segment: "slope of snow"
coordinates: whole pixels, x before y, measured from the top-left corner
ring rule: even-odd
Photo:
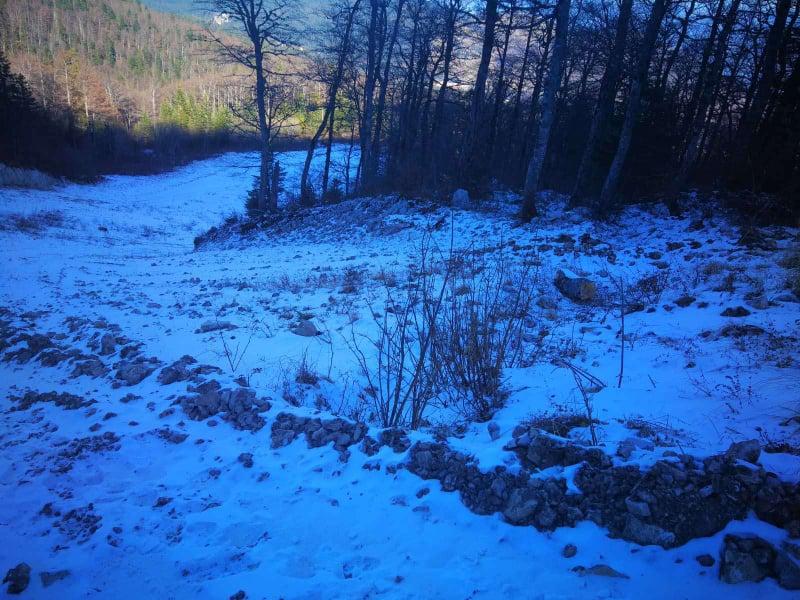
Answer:
[[[154,177],[112,177],[97,185],[68,185],[52,191],[0,190],[0,220],[6,224],[23,215],[41,228],[0,227],[0,302],[13,322],[43,333],[68,334],[67,317],[104,320],[167,365],[186,353],[223,371],[217,378],[229,387],[238,375],[274,403],[260,432],[238,431],[222,420],[191,422],[172,401],[187,390],[185,384],[158,385],[154,374],[135,386],[114,389],[106,378],[70,377],[71,368],[0,362],[3,420],[0,426],[0,571],[24,561],[34,567],[28,597],[225,598],[244,589],[250,598],[627,598],[790,597],[772,581],[728,587],[694,560],[701,553],[717,554],[725,532],[749,532],[778,541],[783,532],[754,519],[731,523],[724,532],[669,551],[611,539],[591,522],[545,534],[468,512],[456,496],[401,469],[390,473],[398,458],[385,447],[377,456],[382,470],[363,470],[365,457],[357,450],[346,464],[329,448],[308,449],[302,442],[270,450],[269,423],[281,409],[312,412],[322,395],[328,410],[351,406],[361,387],[357,363],[347,345],[352,330],[373,336],[376,328],[362,295],[341,292],[342,273],[354,267],[364,272],[364,295],[375,293],[374,276],[382,269],[403,273],[414,260],[426,226],[444,215],[452,225],[432,234],[436,243],[508,248],[509,239],[540,263],[543,296],[556,307],[535,315],[557,343],[576,350],[574,360],[609,385],[594,396],[600,439],[611,455],[634,419],[664,433],[662,449],[708,456],[741,439],[797,443],[797,429],[780,425],[800,401],[797,339],[800,311],[786,296],[774,253],[737,246],[735,228],[723,219],[707,219],[703,231],[691,231],[691,219],[672,219],[637,208],[626,211],[616,225],[594,225],[553,210],[529,227],[519,228],[503,213],[514,209],[503,197],[494,213],[443,211],[424,217],[402,210],[386,220],[404,225],[384,236],[357,229],[349,238],[334,240],[309,232],[193,252],[194,237],[240,209],[256,168],[254,155],[229,154]],[[494,416],[502,437],[492,442],[485,424],[471,424],[450,445],[476,456],[483,468],[512,462],[502,447],[519,421],[560,408],[580,412],[582,402],[569,372],[542,361],[508,371],[509,403]],[[620,364],[619,313],[587,310],[559,296],[550,283],[558,267],[588,276],[613,290],[619,281],[630,288],[645,275],[667,273],[653,312],[632,312],[625,317],[625,360],[621,386],[616,385]],[[67,473],[57,472],[58,454],[70,440],[106,432],[120,436],[119,449],[78,456]],[[67,410],[48,404],[6,413],[26,390],[68,392],[97,401],[90,409]],[[787,480],[800,480],[800,459],[790,454],[762,454],[762,465]],[[723,309],[745,304],[745,294],[760,289],[769,304],[743,318],[722,317]],[[563,233],[577,241],[585,232],[615,254],[574,251],[555,241]],[[718,332],[731,323],[761,326],[771,337],[726,338]],[[290,332],[300,313],[310,314],[324,334],[310,339]],[[570,569],[602,563],[611,565],[630,579],[578,575]],[[326,378],[316,387],[296,385],[295,374],[302,360]],[[296,182],[304,153],[282,154],[288,182]],[[96,531],[85,536],[92,519],[64,519],[65,513],[92,505],[88,513],[101,517]],[[168,443],[152,432],[165,426],[189,435],[181,444]],[[37,574],[64,569],[71,574],[45,588]],[[197,333],[206,322],[232,322],[237,330]],[[778,247],[789,249],[799,233],[787,230],[776,236]],[[294,409],[285,400],[287,391],[300,397],[304,408]],[[431,418],[451,423],[458,416],[440,409]],[[579,547],[575,559],[560,556],[567,542]],[[696,297],[685,309],[673,304],[684,293]],[[250,452],[255,465],[246,469],[236,458]],[[736,275],[733,286],[721,285],[729,271]],[[48,502],[61,516],[41,511]],[[659,456],[641,455],[643,465]],[[120,402],[130,392],[140,398]]]

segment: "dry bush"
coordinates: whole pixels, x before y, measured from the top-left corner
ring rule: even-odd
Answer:
[[[503,369],[519,364],[525,331],[534,292],[534,273],[530,267],[513,265],[507,256],[498,257],[476,250],[443,253],[435,250],[425,241],[415,261],[407,283],[396,288],[394,279],[382,278],[387,301],[383,312],[369,307],[379,334],[373,338],[352,331],[348,342],[368,383],[367,392],[373,403],[375,417],[384,427],[404,425],[416,428],[424,424],[427,407],[438,401],[467,419],[486,420],[504,404]],[[375,355],[364,351],[361,342],[366,341],[375,348]]]
[[[435,329],[432,358],[439,366],[453,404],[462,416],[480,421],[488,420],[496,409],[502,407],[507,395],[503,388],[503,369],[517,365],[520,358],[526,319],[529,315],[534,293],[534,273],[529,266],[514,266],[506,255],[492,256],[476,251],[468,251],[451,261],[447,295]]]
[[[368,306],[379,334],[374,338],[356,333],[353,327],[348,343],[368,384],[366,393],[373,406],[373,415],[383,427],[409,426],[416,429],[423,424],[424,414],[430,402],[436,397],[438,377],[435,364],[429,360],[429,353],[448,278],[446,273],[442,282],[437,282],[428,267],[432,250],[430,244],[426,239],[419,253],[419,272],[406,285],[397,289],[385,286],[387,300],[384,311],[379,312]],[[376,350],[374,357],[363,350],[362,345],[365,341]]]

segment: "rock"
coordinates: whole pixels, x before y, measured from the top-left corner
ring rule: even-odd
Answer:
[[[503,514],[506,520],[511,524],[520,525],[529,523],[539,506],[539,500],[535,495],[527,494],[525,489],[516,489],[511,494]]]
[[[663,547],[671,547],[675,544],[676,538],[675,534],[656,525],[643,522],[642,520],[629,513],[625,522],[625,526],[622,532],[622,537],[642,545],[659,545]]]
[[[674,301],[676,305],[683,308],[687,307],[693,303],[696,299],[694,296],[685,295],[680,297]]]
[[[501,435],[500,429],[498,425],[493,421],[488,423],[487,428],[490,437],[492,441],[496,441]]]
[[[453,192],[451,204],[454,208],[465,209],[471,208],[472,204],[468,191],[464,189],[457,189]]]
[[[163,385],[167,385],[176,382],[189,380],[193,374],[189,369],[189,365],[196,364],[197,361],[191,356],[185,355],[170,365],[161,370],[157,378],[158,382]]]
[[[104,334],[100,341],[100,355],[109,355],[113,354],[116,350],[117,340],[116,336],[109,334]]]
[[[730,446],[726,453],[726,457],[745,461],[753,464],[757,464],[760,456],[760,442],[754,439],[746,441],[734,443]]]
[[[595,297],[597,289],[596,284],[586,278],[580,277],[562,270],[558,270],[554,282],[557,289],[566,297],[576,302],[582,303],[590,301]]]
[[[712,567],[716,562],[714,558],[709,554],[697,555],[696,560],[701,566],[706,567]]]
[[[629,579],[629,576],[616,570],[609,566],[604,564],[599,564],[588,568],[581,566],[574,567],[572,571],[582,576],[591,575],[618,578]]]
[[[577,553],[577,547],[572,544],[568,544],[563,547],[561,555],[565,558],[570,558],[574,557]]]
[[[170,497],[163,497],[164,496],[157,498],[157,499],[153,506],[155,508],[159,508],[164,506],[172,502],[173,499]]]
[[[728,317],[745,317],[751,315],[750,311],[745,308],[741,306],[735,307],[729,307],[724,310],[721,314],[721,316]]]
[[[229,597],[229,600],[246,600],[247,596],[247,595],[243,590],[239,590],[234,594]]]
[[[749,582],[759,582],[772,574],[776,555],[775,550],[770,543],[757,536],[742,536],[729,534],[725,536],[721,553],[719,578],[726,583],[733,584]]]
[[[654,444],[649,440],[636,437],[632,437],[624,440],[619,444],[617,449],[616,454],[625,460],[628,460],[633,453],[638,450],[650,451],[654,451]]]
[[[205,321],[194,333],[206,333],[220,331],[230,330],[239,328],[238,326],[232,323],[225,321]]]
[[[48,587],[56,582],[64,579],[70,575],[70,570],[57,570],[59,571],[47,572],[40,572],[40,579],[43,587]]]
[[[84,375],[94,378],[105,376],[108,372],[108,369],[100,359],[95,357],[91,358],[76,363],[73,371],[69,376],[73,378]]]
[[[115,378],[121,385],[130,386],[137,385],[154,371],[155,367],[152,363],[140,361],[121,361],[117,366],[117,370],[115,374]]]
[[[252,468],[254,464],[253,457],[252,453],[242,453],[237,457],[238,462],[242,464],[246,468]]]
[[[633,514],[637,517],[646,518],[651,516],[651,512],[649,507],[647,503],[643,502],[635,501],[629,498],[626,498],[625,503],[629,513]]]
[[[410,448],[411,442],[404,430],[397,428],[390,428],[381,431],[378,437],[378,441],[381,446],[390,446],[394,452],[399,453],[404,452]]]
[[[800,590],[800,546],[785,541],[777,552],[774,567],[775,576],[782,588],[792,590]]]
[[[312,337],[320,335],[320,332],[315,325],[311,320],[302,320],[294,327],[290,331],[296,335],[306,337]]]
[[[4,578],[2,583],[8,583],[7,594],[21,594],[28,587],[30,580],[31,567],[26,563],[22,562],[12,569],[9,569]]]

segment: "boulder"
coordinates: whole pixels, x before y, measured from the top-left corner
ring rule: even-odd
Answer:
[[[776,555],[775,549],[770,543],[756,536],[725,535],[720,558],[720,567],[719,578],[726,583],[735,584],[749,582],[759,582],[772,574]]]
[[[26,563],[22,562],[15,567],[8,570],[3,580],[3,584],[8,583],[7,594],[21,594],[28,587],[30,580],[31,567]]]
[[[296,326],[291,329],[291,332],[298,336],[307,337],[313,337],[321,334],[317,328],[314,323],[310,320],[301,320]]]
[[[589,302],[595,297],[597,290],[596,284],[587,278],[580,277],[572,273],[559,270],[556,275],[554,282],[557,289],[566,297],[576,302],[581,303]]]
[[[731,458],[745,461],[753,464],[757,464],[760,456],[760,444],[758,440],[755,439],[746,441],[734,443],[730,446],[726,453],[726,456]]]

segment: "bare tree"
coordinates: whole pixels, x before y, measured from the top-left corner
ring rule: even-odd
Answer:
[[[546,156],[551,130],[555,115],[556,94],[561,80],[561,69],[567,46],[567,33],[569,22],[570,0],[558,0],[555,12],[555,39],[542,101],[542,109],[533,152],[526,172],[524,188],[524,203],[521,215],[523,219],[529,219],[536,215],[536,194],[539,188],[539,182],[544,161]]]
[[[261,156],[257,195],[257,207],[260,212],[277,209],[277,190],[272,189],[273,174],[275,170],[272,144],[279,113],[280,102],[285,98],[284,89],[286,73],[278,59],[287,57],[293,52],[296,34],[294,19],[297,7],[294,0],[202,0],[206,10],[234,22],[247,39],[248,44],[241,44],[210,26],[206,29],[210,38],[216,44],[225,60],[241,65],[253,73],[254,79],[255,124],[259,135]]]

